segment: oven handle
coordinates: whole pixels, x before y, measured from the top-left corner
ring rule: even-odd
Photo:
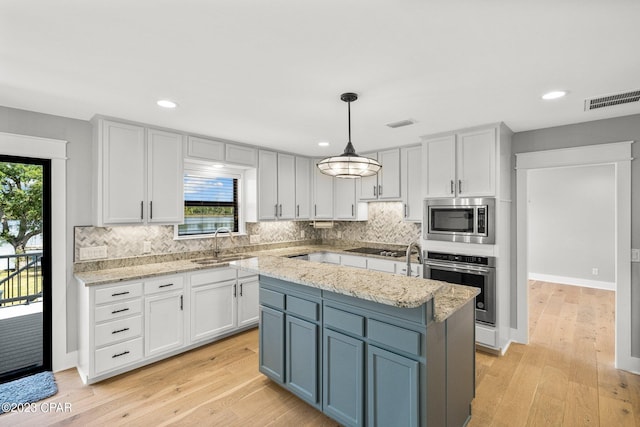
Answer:
[[[490,267],[486,268],[485,267],[467,266],[468,265],[461,266],[460,264],[444,263],[430,261],[425,263],[425,267],[437,267],[448,271],[459,272],[464,272],[481,273],[487,275],[491,273],[495,269]]]

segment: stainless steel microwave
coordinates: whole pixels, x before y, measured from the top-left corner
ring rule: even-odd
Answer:
[[[424,199],[424,216],[423,229],[424,239],[457,242],[487,244],[495,244],[495,198],[449,198],[445,199]]]

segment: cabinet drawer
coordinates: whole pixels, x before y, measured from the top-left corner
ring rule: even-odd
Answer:
[[[386,346],[408,353],[416,355],[420,355],[420,333],[371,319],[368,322],[368,338]]]
[[[96,323],[108,320],[112,320],[131,315],[137,314],[142,312],[142,298],[129,300],[107,305],[99,306],[95,308],[94,317]]]
[[[142,296],[142,282],[133,283],[117,286],[112,286],[96,289],[95,294],[95,305],[99,304],[117,301]]]
[[[98,347],[120,341],[137,337],[141,335],[142,331],[142,316],[140,315],[131,318],[127,318],[101,324],[95,326],[95,346]]]
[[[95,371],[96,375],[136,362],[142,359],[143,353],[143,340],[142,337],[96,350],[95,355]]]
[[[145,282],[144,287],[145,295],[153,294],[158,292],[171,291],[183,289],[184,283],[184,276],[170,276],[162,278],[148,281]]]
[[[266,289],[261,288],[259,291],[259,298],[260,304],[273,307],[277,309],[284,310],[285,304],[285,295],[281,293]]]
[[[287,312],[302,317],[315,321],[319,321],[319,305],[318,303],[306,300],[289,295],[287,295],[286,304],[286,308]]]
[[[364,317],[330,307],[325,306],[323,313],[324,325],[334,329],[342,331],[359,336],[364,336]]]
[[[217,268],[219,269],[214,269],[196,273],[192,273],[190,277],[190,285],[195,286],[219,282],[236,279],[236,270],[232,268]]]

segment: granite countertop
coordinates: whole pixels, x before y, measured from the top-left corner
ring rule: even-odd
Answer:
[[[440,323],[480,293],[479,288],[450,284],[445,282],[353,268],[270,255],[261,255],[257,257],[230,262],[231,267],[291,282],[393,306],[409,308],[417,307],[434,298],[434,319]]]
[[[85,286],[99,285],[123,281],[143,279],[160,275],[175,274],[214,268],[232,267],[317,288],[398,307],[417,307],[434,298],[434,317],[436,321],[442,321],[480,293],[477,288],[451,284],[444,282],[334,265],[287,258],[289,256],[321,252],[328,252],[377,258],[403,262],[405,258],[394,258],[348,252],[353,246],[305,245],[251,252],[223,258],[218,262],[205,259],[186,259],[131,265],[123,260],[122,266],[106,268],[75,273],[75,277]],[[412,261],[417,262],[415,255]]]

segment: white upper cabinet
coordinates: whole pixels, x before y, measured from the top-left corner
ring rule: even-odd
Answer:
[[[324,174],[316,167],[314,167],[313,180],[313,210],[311,213],[313,219],[334,219],[334,214],[333,205],[334,201],[333,186],[333,177]]]
[[[295,161],[295,194],[296,208],[295,219],[310,219],[311,189],[310,185],[311,177],[311,170],[312,164],[311,159],[303,157],[296,156]]]
[[[422,146],[418,145],[417,146],[401,148],[401,189],[403,205],[403,218],[408,221],[422,221]]]
[[[103,119],[99,119],[95,122],[94,139],[96,158],[94,203],[95,225],[139,224],[154,223],[178,224],[183,222],[183,189],[182,178],[183,168],[182,139],[181,135]]]
[[[466,131],[435,137],[425,137],[423,144],[423,159],[427,169],[424,184],[425,196],[430,198],[439,197],[466,197],[495,196],[496,190],[496,152],[497,132],[495,127]]]
[[[182,158],[182,136],[177,134],[148,128],[147,133],[148,160],[147,165],[147,194],[148,206],[147,223],[182,223],[184,218],[183,175],[183,163],[175,161]]]
[[[295,156],[272,152],[264,150],[259,150],[258,169],[259,178],[258,182],[259,188],[259,219],[263,220],[274,219],[294,219],[296,212],[296,208],[295,197],[296,193],[295,184]]]
[[[349,219],[356,219],[356,210],[357,206],[356,199],[356,179],[349,179],[335,178],[334,181],[335,197],[334,212],[336,220]]]
[[[189,136],[187,140],[187,144],[185,158],[200,160],[207,160],[217,162],[221,162],[243,166],[256,167],[258,154],[256,149],[251,147],[233,144],[213,139]]]
[[[382,167],[378,174],[370,177],[360,178],[361,189],[360,200],[400,200],[401,196],[400,180],[400,149],[393,149],[364,155],[368,157],[375,158],[381,163]]]

